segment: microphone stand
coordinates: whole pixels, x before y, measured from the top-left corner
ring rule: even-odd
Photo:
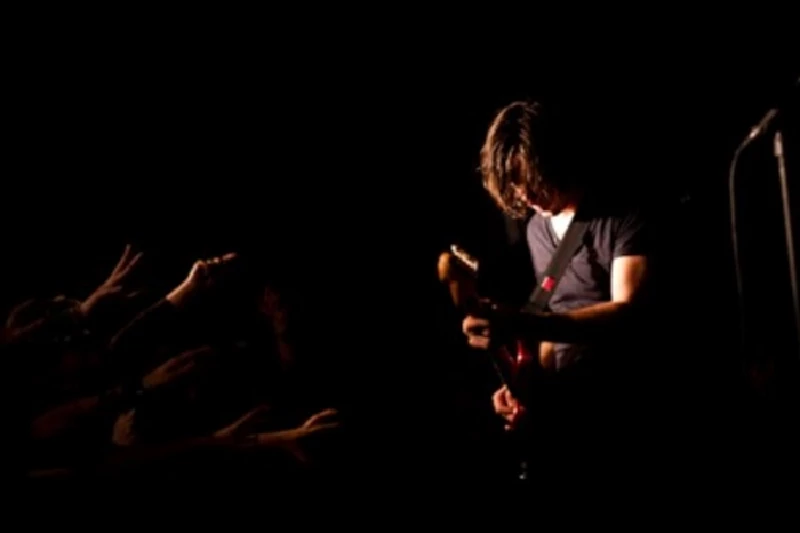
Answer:
[[[785,161],[782,131],[776,131],[774,138],[774,154],[777,164],[781,190],[784,224],[784,230],[787,249],[788,261],[793,308],[795,321],[794,326],[798,339],[797,349],[800,356],[800,297],[798,294],[798,278],[794,247],[794,241],[788,184]]]
[[[742,350],[746,350],[747,335],[746,334],[746,308],[744,299],[743,276],[739,240],[736,187],[737,169],[739,158],[754,137],[752,134],[739,145],[735,151],[729,167],[728,184],[731,241],[737,293],[737,302],[739,317],[740,341]]]
[[[747,350],[746,313],[746,306],[744,296],[744,287],[739,241],[736,189],[737,167],[740,156],[751,143],[768,129],[779,114],[778,107],[769,110],[751,130],[747,137],[742,141],[735,151],[730,164],[728,178],[730,223],[733,259],[735,271],[740,326],[741,346],[743,350]],[[782,192],[784,222],[791,274],[792,294],[795,318],[797,322],[796,329],[800,338],[800,302],[798,302],[798,286],[790,210],[783,147],[782,134],[778,131],[775,138],[775,146],[774,153],[777,160]],[[797,90],[800,85],[800,77],[793,83],[793,90]]]

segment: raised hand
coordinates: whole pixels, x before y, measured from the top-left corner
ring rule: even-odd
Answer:
[[[238,419],[229,425],[213,433],[215,437],[224,438],[237,437],[250,433],[257,427],[263,423],[272,413],[272,409],[265,405],[261,405],[248,412]]]
[[[113,425],[112,430],[111,443],[117,446],[130,446],[135,444],[137,439],[135,428],[136,422],[136,409],[129,409],[118,416]]]
[[[341,427],[338,410],[333,409],[326,409],[311,416],[297,428],[290,430],[291,438],[287,441],[288,449],[300,463],[309,464],[325,453],[325,446],[331,443],[328,438]]]
[[[524,319],[521,313],[505,305],[493,303],[484,299],[481,303],[482,308],[474,314],[469,314],[462,320],[462,331],[466,337],[469,345],[473,348],[485,350],[495,346],[500,346],[514,339],[527,327],[528,329],[525,333],[530,336],[534,335],[536,331],[530,331],[530,327],[536,324],[532,315]]]
[[[229,253],[224,255],[205,260],[201,260],[195,261],[188,275],[180,285],[171,291],[167,298],[171,302],[176,305],[183,305],[203,293],[213,288],[225,275],[229,268],[238,258],[237,254],[233,253]]]
[[[491,324],[490,319],[471,315],[467,315],[462,322],[462,332],[466,335],[469,346],[473,348],[485,350],[489,349],[491,342]]]
[[[135,253],[132,246],[128,244],[118,262],[106,280],[99,286],[82,302],[80,308],[84,316],[90,317],[101,312],[104,306],[113,302],[132,299],[142,292],[132,287],[130,281],[131,275],[142,258],[142,252]]]
[[[341,426],[338,411],[334,409],[326,409],[313,415],[297,427],[280,431],[259,433],[254,435],[257,445],[266,446],[278,446],[291,453],[300,464],[312,464],[331,451],[326,449],[331,443],[329,438],[333,436]]]
[[[186,351],[168,360],[151,371],[142,378],[142,385],[144,390],[153,390],[162,388],[169,385],[175,385],[183,381],[183,378],[193,373],[198,367],[213,358],[215,353],[213,349],[209,347],[200,348]]]
[[[311,432],[329,429],[334,429],[339,427],[339,413],[336,409],[330,408],[314,414],[309,417],[300,427],[303,430]]]

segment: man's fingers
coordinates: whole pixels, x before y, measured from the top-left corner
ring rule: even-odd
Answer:
[[[180,362],[183,363],[175,367],[176,374],[182,375],[190,372],[195,369],[197,365],[196,360],[188,359]]]
[[[121,278],[128,274],[131,269],[140,261],[143,254],[143,252],[133,253],[133,248],[131,244],[127,244],[120,258],[112,271],[111,275],[109,277],[110,280]]]
[[[470,315],[465,318],[462,324],[463,331],[466,333],[471,333],[478,330],[483,329],[487,329],[491,323],[486,319],[477,317]]]
[[[502,395],[503,403],[509,406],[515,407],[519,404],[516,399],[511,392],[507,387],[503,387],[501,394]]]
[[[133,267],[135,267],[141,259],[143,255],[143,252],[138,252],[125,264],[121,267],[119,273],[118,271],[118,276],[123,276],[129,273]]]
[[[189,278],[195,280],[204,280],[208,278],[209,270],[208,264],[204,261],[199,260],[194,262],[191,269],[189,274]]]
[[[331,423],[319,424],[313,426],[313,427],[308,428],[312,434],[313,433],[332,431],[340,428],[341,424],[338,422],[329,422]]]
[[[268,406],[261,405],[251,410],[241,417],[235,422],[231,425],[237,427],[242,425],[253,420],[260,416],[264,415],[270,410]]]
[[[502,387],[493,394],[492,401],[495,412],[503,419],[508,429],[516,424],[523,412],[523,408],[515,398],[511,394],[507,387]]]
[[[318,420],[333,416],[337,416],[339,413],[337,409],[333,408],[327,408],[311,416],[310,419],[314,419]]]
[[[480,349],[488,349],[490,344],[490,340],[488,337],[478,336],[470,336],[468,340],[469,345],[473,348]]]
[[[209,356],[214,353],[214,349],[208,346],[202,346],[197,348],[187,350],[182,352],[173,358],[172,361],[190,361],[195,360],[199,358],[204,358]]]
[[[219,256],[215,256],[205,260],[205,263],[212,265],[218,265],[226,263],[231,261],[237,258],[238,254],[232,252]]]
[[[503,416],[513,416],[516,410],[516,407],[507,405],[499,404],[501,405],[495,404],[495,409],[497,413]]]
[[[507,423],[508,423],[515,427],[519,425],[520,421],[524,418],[525,414],[525,409],[520,405],[516,405],[512,411],[508,416],[504,417]]]
[[[114,273],[119,270],[127,263],[129,256],[132,251],[132,247],[131,244],[126,244],[123,252],[113,270]]]
[[[218,437],[226,437],[231,436],[241,429],[241,428],[254,420],[258,420],[258,417],[264,415],[270,410],[266,405],[260,405],[246,413],[227,426],[217,431],[214,435]]]
[[[337,410],[332,408],[330,409],[326,409],[311,416],[304,422],[303,427],[308,428],[312,426],[316,426],[336,418],[339,414]]]

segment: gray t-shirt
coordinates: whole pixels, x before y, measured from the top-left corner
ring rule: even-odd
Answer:
[[[582,243],[570,262],[552,296],[548,306],[551,311],[561,312],[611,300],[611,266],[615,257],[637,255],[647,255],[651,253],[652,239],[650,229],[643,216],[637,211],[628,211],[621,214],[588,214],[589,224]],[[536,279],[541,280],[560,242],[549,218],[536,215],[527,223],[527,240]],[[611,347],[559,344],[556,348],[556,366],[560,371]],[[626,349],[621,342],[615,342],[613,349]]]

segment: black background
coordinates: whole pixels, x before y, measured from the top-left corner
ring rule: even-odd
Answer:
[[[623,180],[632,190],[676,208],[683,246],[676,257],[694,273],[676,296],[681,304],[704,317],[702,338],[685,339],[692,352],[708,355],[715,370],[726,375],[739,371],[727,190],[728,167],[733,151],[766,111],[779,103],[800,72],[790,41],[778,32],[754,44],[746,32],[721,39],[698,30],[690,40],[673,26],[674,34],[645,37],[649,32],[533,36],[519,44],[481,35],[460,47],[449,34],[368,36],[331,25],[324,33],[314,23],[302,31],[275,23],[259,31],[176,24],[154,29],[101,24],[87,31],[81,23],[63,28],[53,14],[17,44],[20,70],[13,111],[21,120],[11,143],[13,166],[6,170],[3,197],[6,280],[4,306],[34,294],[85,294],[107,274],[126,242],[133,242],[165,261],[165,287],[178,282],[194,258],[239,248],[283,264],[300,284],[307,282],[320,306],[338,312],[344,306],[381,306],[377,314],[393,337],[409,328],[429,336],[441,324],[428,316],[439,312],[434,266],[438,252],[455,239],[480,248],[495,239],[498,217],[478,184],[475,171],[481,139],[494,112],[514,98],[529,97],[562,103],[578,118],[585,144],[576,148],[576,157],[592,157],[599,179]],[[790,340],[785,258],[775,166],[767,136],[749,149],[744,194],[750,201],[747,254],[754,262],[747,276],[772,317],[786,317],[762,350],[782,350]],[[431,354],[406,353],[405,365],[426,374]],[[398,344],[406,348],[425,344],[418,339]],[[423,319],[435,329],[413,325]],[[423,307],[425,319],[411,317]],[[786,158],[793,178],[791,150]],[[384,346],[371,349],[378,359]]]

